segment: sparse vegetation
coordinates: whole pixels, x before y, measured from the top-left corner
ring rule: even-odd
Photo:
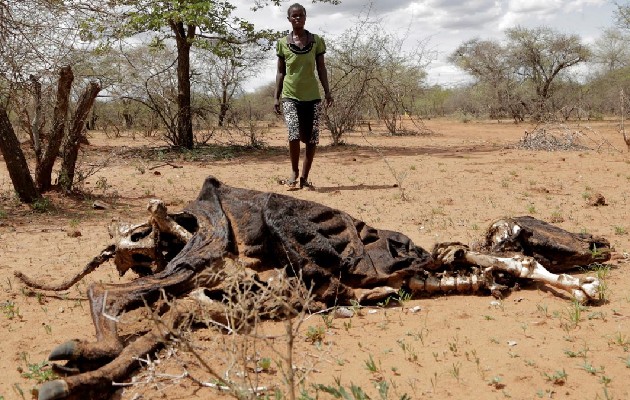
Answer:
[[[19,307],[12,301],[6,301],[0,305],[1,308],[5,317],[10,320],[17,319],[22,319],[22,315],[20,313]]]
[[[552,374],[544,373],[544,376],[547,380],[555,385],[561,386],[565,384],[567,380],[568,376],[564,368],[561,370],[557,370],[553,373]]]
[[[48,361],[43,361],[39,363],[33,363],[29,362],[27,353],[22,353],[21,356],[22,361],[25,363],[26,369],[20,368],[21,375],[25,378],[30,380],[34,380],[38,384],[58,378],[58,375],[54,373]]]

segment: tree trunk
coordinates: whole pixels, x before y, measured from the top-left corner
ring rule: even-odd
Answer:
[[[5,108],[0,106],[0,152],[3,156],[13,185],[21,201],[28,203],[32,203],[41,197],[30,174],[29,168],[25,157],[14,131]]]
[[[69,103],[69,97],[72,84],[74,78],[73,73],[70,67],[66,66],[61,69],[58,83],[56,103],[54,110],[53,122],[49,139],[41,159],[38,160],[35,173],[35,180],[40,191],[44,192],[50,189],[52,185],[52,172],[55,161],[58,156],[64,133]]]
[[[98,118],[98,117],[94,111],[94,109],[90,117],[86,123],[86,129],[89,130],[93,130],[97,129],[96,126],[96,122]]]
[[[127,99],[123,99],[122,101],[123,107],[122,115],[126,129],[131,129],[133,126],[133,116],[129,110],[129,108],[131,100]]]
[[[86,89],[79,100],[71,128],[65,138],[63,146],[62,155],[61,175],[60,183],[61,187],[67,192],[71,190],[73,184],[79,147],[84,135],[83,135],[88,117],[97,96],[101,89],[100,83],[95,82],[91,82]]]
[[[173,23],[171,26],[175,33],[178,57],[177,62],[177,70],[178,90],[177,101],[178,105],[177,126],[177,132],[174,145],[183,147],[192,150],[194,143],[192,125],[191,98],[190,71],[190,41],[194,36],[194,31],[195,27],[189,25],[188,30],[189,34],[187,35],[183,25],[180,21],[179,23]]]
[[[29,79],[30,79],[33,85],[35,108],[35,113],[31,128],[34,152],[38,161],[41,157],[41,147],[42,117],[42,93],[41,91],[42,85],[37,76],[31,75]]]
[[[227,113],[229,109],[229,105],[227,99],[227,91],[224,89],[222,93],[222,97],[220,107],[218,119],[218,126],[223,127]]]

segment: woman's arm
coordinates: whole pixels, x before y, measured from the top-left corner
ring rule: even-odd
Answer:
[[[276,82],[274,96],[275,101],[274,102],[274,107],[276,114],[281,114],[280,105],[280,98],[282,91],[284,78],[286,74],[286,63],[284,59],[280,57],[278,57],[277,65]]]
[[[321,54],[316,57],[316,64],[318,76],[324,90],[325,97],[327,106],[331,106],[334,100],[330,92],[327,71],[324,54]]]

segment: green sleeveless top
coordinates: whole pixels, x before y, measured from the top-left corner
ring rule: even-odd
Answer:
[[[284,78],[281,97],[303,101],[309,101],[321,99],[316,71],[316,56],[326,53],[326,46],[324,40],[319,36],[306,31],[307,35],[307,44],[303,49],[294,44],[292,32],[287,36],[280,39],[276,45],[276,52],[277,56],[285,60],[286,68],[286,74]]]

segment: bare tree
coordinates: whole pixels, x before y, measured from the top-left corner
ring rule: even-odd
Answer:
[[[630,52],[627,45],[629,39],[627,34],[619,29],[608,28],[604,30],[601,36],[597,39],[592,48],[593,58],[593,62],[602,66],[608,72],[630,65]]]
[[[217,116],[217,122],[220,127],[224,126],[235,97],[243,93],[243,83],[261,70],[262,63],[267,55],[258,48],[250,44],[239,45],[226,43],[212,49],[212,51],[201,49],[193,53],[193,74],[192,79],[196,90],[203,96],[209,96],[212,104],[210,108]]]
[[[39,194],[51,188],[53,166],[58,155],[61,142],[66,132],[66,121],[69,114],[71,101],[70,96],[74,76],[70,66],[81,58],[81,44],[78,39],[78,29],[74,24],[73,15],[62,2],[42,0],[27,0],[19,2],[0,3],[0,14],[4,20],[0,43],[0,64],[4,67],[0,72],[0,83],[3,115],[16,115],[21,127],[28,135],[35,154],[35,180],[23,177],[30,173],[26,164],[14,160],[26,159],[10,120],[4,120],[2,132],[5,146],[2,150],[15,188],[24,202],[31,202],[39,198]],[[58,79],[56,96],[44,96],[43,93],[52,93],[52,88]],[[51,112],[54,102],[54,110],[50,119],[45,117]],[[60,71],[58,77],[49,71]]]
[[[326,110],[324,120],[326,127],[330,130],[334,145],[340,145],[343,133],[351,131],[366,112],[367,104],[366,99],[370,83],[374,76],[374,71],[380,63],[381,53],[381,44],[378,39],[371,36],[377,32],[375,24],[367,19],[360,19],[356,25],[342,33],[338,38],[332,38],[327,41],[327,65],[329,73],[330,88],[336,99],[335,107]]]
[[[415,114],[413,105],[417,95],[420,91],[426,74],[425,70],[428,63],[425,51],[426,42],[419,42],[408,50],[404,44],[406,35],[399,36],[388,31],[379,20],[372,19],[368,13],[358,19],[357,23],[338,37],[328,40],[327,63],[331,90],[335,93],[336,101],[335,107],[326,110],[325,121],[327,127],[331,132],[334,144],[340,143],[342,134],[352,129],[360,119],[365,118],[372,112],[386,124],[389,134],[400,133],[402,117],[406,115],[413,119]]]

